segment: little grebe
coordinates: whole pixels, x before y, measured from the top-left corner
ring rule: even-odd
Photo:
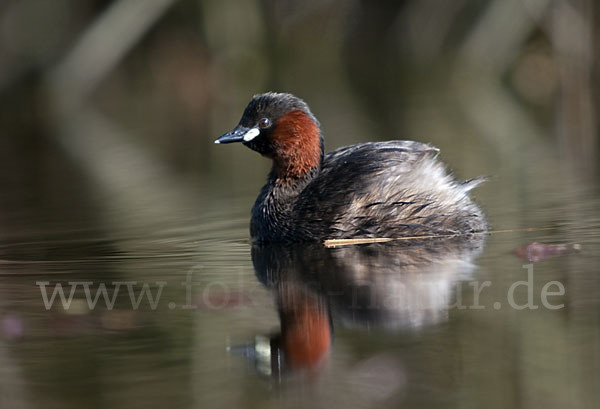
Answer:
[[[253,207],[250,230],[252,239],[259,242],[296,242],[343,238],[368,238],[467,233],[485,231],[487,227],[483,213],[469,197],[468,192],[482,182],[484,178],[476,178],[460,183],[454,180],[437,159],[439,150],[430,145],[413,141],[370,142],[343,147],[325,155],[319,122],[302,99],[286,93],[267,93],[254,96],[246,108],[237,127],[214,141],[219,144],[238,142],[273,160],[272,170]]]

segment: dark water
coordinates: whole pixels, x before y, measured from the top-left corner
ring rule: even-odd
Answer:
[[[118,163],[99,172],[92,162],[83,167],[55,145],[32,148],[4,141],[0,233],[0,408],[57,408],[344,407],[452,407],[597,408],[600,367],[600,196],[595,184],[561,166],[536,147],[516,157],[509,166],[494,166],[494,179],[475,193],[495,229],[541,228],[537,231],[500,233],[463,240],[429,241],[344,247],[252,247],[247,238],[248,212],[264,176],[263,168],[239,183],[232,179],[165,177],[159,170],[136,179],[136,163]],[[511,251],[532,241],[568,245],[566,252],[534,263],[519,258]],[[67,298],[74,287],[70,307],[64,308],[59,297],[46,309],[43,293],[50,297],[60,283]],[[463,175],[457,153],[444,156]],[[104,285],[109,299],[100,296],[92,309],[88,304]]]

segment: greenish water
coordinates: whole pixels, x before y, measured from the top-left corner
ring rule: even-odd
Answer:
[[[248,212],[264,176],[262,170],[245,177],[244,187],[236,188],[226,174],[221,181],[177,179],[182,183],[162,189],[158,178],[145,186],[106,188],[109,184],[84,171],[54,147],[46,147],[22,163],[23,150],[10,144],[5,149],[0,248],[0,407],[5,408],[302,407],[454,407],[593,408],[598,402],[597,378],[600,371],[600,278],[598,274],[600,239],[599,197],[597,187],[566,171],[535,149],[518,155],[511,166],[497,167],[493,180],[473,194],[487,213],[494,229],[540,227],[539,231],[502,233],[467,241],[423,242],[390,246],[252,248],[247,237]],[[581,249],[533,263],[530,277],[524,265],[531,264],[511,253],[516,247],[535,241],[550,244],[579,244]],[[49,297],[60,283],[67,298],[74,284],[72,304],[65,309],[58,296],[47,310],[43,293]],[[86,298],[86,284],[92,298],[104,284],[110,300],[100,297],[93,309]],[[542,290],[551,281],[558,281],[545,291],[565,294],[545,296],[550,309],[542,304]],[[530,303],[538,309],[510,307],[509,296],[517,307]],[[139,298],[145,284],[153,297]],[[458,160],[453,169],[464,175]]]

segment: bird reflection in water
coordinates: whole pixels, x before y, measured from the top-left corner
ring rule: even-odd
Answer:
[[[255,244],[252,249],[252,258],[257,278],[265,285],[273,290],[281,322],[281,332],[267,336],[259,335],[252,344],[233,348],[234,352],[241,353],[253,360],[260,373],[281,379],[284,375],[301,371],[316,375],[327,361],[333,342],[333,327],[339,325],[348,328],[380,328],[396,331],[414,331],[441,323],[447,319],[457,283],[469,279],[474,268],[473,260],[482,252],[484,241],[483,235],[457,238],[420,240],[407,242],[349,246],[331,249],[318,244],[287,246]]]

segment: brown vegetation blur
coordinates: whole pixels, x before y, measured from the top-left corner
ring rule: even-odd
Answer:
[[[355,142],[378,139],[414,139],[437,144],[450,160],[462,163],[469,175],[486,173],[490,162],[499,166],[526,146],[545,145],[584,176],[596,178],[598,152],[596,65],[599,9],[592,0],[388,1],[333,0],[319,1],[233,0],[225,3],[213,0],[4,0],[0,6],[0,126],[4,148],[18,143],[7,139],[22,138],[32,150],[42,141],[55,141],[72,157],[85,163],[96,154],[98,139],[120,151],[124,143],[131,151],[151,155],[177,172],[243,173],[249,163],[263,174],[268,165],[240,150],[216,150],[211,141],[234,125],[252,94],[272,90],[293,92],[306,100],[322,123],[328,149]]]

